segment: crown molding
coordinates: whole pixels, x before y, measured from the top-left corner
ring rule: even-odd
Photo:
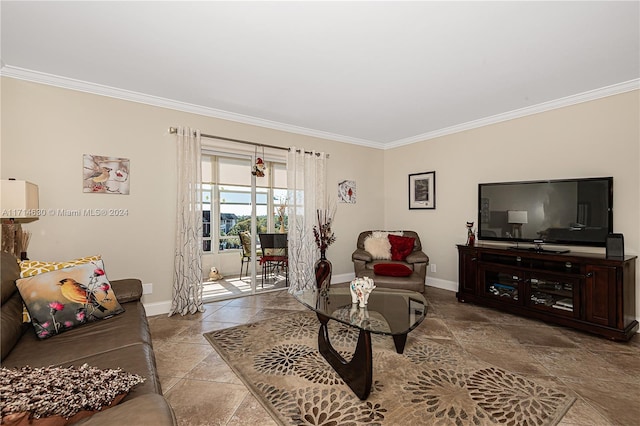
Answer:
[[[276,130],[357,145],[380,149],[385,148],[383,143],[356,138],[307,128],[226,111],[168,99],[127,90],[54,75],[21,68],[3,65],[0,69],[0,76],[8,77],[38,83],[129,101],[210,117],[232,121]]]
[[[391,149],[493,124],[597,99],[622,93],[640,89],[640,78],[543,103],[483,118],[414,136],[386,143],[356,138],[259,118],[213,108],[205,107],[136,92],[35,71],[6,65],[0,61],[0,76],[3,76],[94,94],[190,113],[247,124],[270,129],[384,150]]]
[[[384,145],[384,149],[390,149],[423,141],[481,127],[556,109],[594,100],[631,91],[640,89],[640,79],[635,79],[622,83],[616,84],[574,95],[503,113],[472,121],[403,139],[397,140]]]

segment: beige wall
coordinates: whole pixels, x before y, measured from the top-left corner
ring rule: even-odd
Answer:
[[[431,263],[437,264],[437,273],[428,273],[428,283],[457,288],[457,255],[456,244],[464,244],[466,240],[466,221],[477,221],[477,184],[483,182],[610,176],[614,176],[614,231],[624,233],[626,254],[640,254],[640,91],[635,91],[533,115],[385,151],[385,223],[388,228],[404,228],[418,231]],[[408,210],[407,174],[436,170],[436,210]],[[637,275],[637,311],[640,317],[640,274]],[[604,252],[604,249],[585,248],[581,250]]]
[[[127,217],[77,217],[47,216],[25,226],[34,233],[28,253],[32,259],[63,260],[98,253],[103,255],[109,278],[137,277],[155,286],[153,294],[145,296],[145,304],[165,304],[171,297],[175,203],[175,137],[167,132],[169,126],[183,125],[199,128],[204,132],[280,146],[297,146],[329,152],[328,172],[329,192],[336,193],[337,182],[348,178],[357,182],[357,204],[338,204],[335,226],[337,241],[327,252],[337,276],[347,277],[354,272],[350,258],[359,231],[372,228],[413,229],[420,233],[426,251],[437,266],[437,273],[428,272],[428,284],[457,288],[457,256],[455,245],[466,240],[465,221],[475,220],[478,182],[597,176],[615,176],[614,230],[624,233],[626,253],[640,253],[640,172],[639,91],[618,95],[384,151],[376,149],[310,137],[49,86],[4,77],[1,81],[1,127],[0,178],[14,177],[38,183],[42,209],[127,208]],[[130,196],[82,194],[82,155],[86,153],[131,159],[131,192]],[[408,174],[436,170],[436,210],[408,210]],[[219,263],[234,265],[228,259]]]
[[[357,181],[358,204],[339,204],[335,222],[336,242],[327,253],[334,266],[334,275],[354,273],[350,257],[360,228],[379,227],[383,222],[383,151],[376,149],[278,131],[39,84],[8,78],[1,78],[1,179],[13,177],[37,183],[40,193],[40,207],[44,210],[102,208],[128,209],[126,217],[69,217],[48,215],[24,227],[34,233],[28,252],[31,259],[58,261],[94,254],[102,254],[109,278],[139,277],[144,283],[154,283],[154,292],[144,297],[145,305],[164,304],[171,299],[173,266],[176,174],[175,136],[167,134],[170,126],[190,126],[208,133],[287,147],[292,145],[329,152],[328,182],[331,193],[337,195],[337,183],[345,178]],[[82,193],[82,154],[92,154],[129,158],[131,162],[131,194],[126,196]],[[235,262],[239,271],[240,255],[234,254]]]

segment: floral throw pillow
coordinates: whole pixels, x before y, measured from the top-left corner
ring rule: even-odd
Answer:
[[[30,315],[37,336],[42,339],[56,335],[88,322],[104,319],[123,312],[124,310],[117,300],[105,273],[102,259],[88,263],[19,279],[16,284]]]
[[[90,262],[100,260],[102,255],[95,255],[62,262],[52,262],[33,260],[28,260],[20,261],[19,263],[21,271],[20,276],[22,278],[56,270]],[[32,322],[25,305],[23,308],[23,322]]]

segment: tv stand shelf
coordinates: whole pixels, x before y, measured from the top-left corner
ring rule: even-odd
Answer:
[[[546,251],[514,250],[509,247],[478,244],[474,246],[458,245],[459,261],[459,288],[456,296],[460,302],[471,302],[593,333],[615,340],[628,341],[639,328],[635,315],[635,267],[637,256],[612,259],[601,254],[579,253],[555,253]]]

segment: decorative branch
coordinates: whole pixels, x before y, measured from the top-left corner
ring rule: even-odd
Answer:
[[[22,231],[20,236],[21,252],[25,252],[29,251],[27,249],[32,235],[30,231]]]
[[[336,238],[331,228],[333,220],[335,215],[336,209],[335,205],[327,209],[320,209],[316,210],[317,224],[313,226],[313,232],[317,246],[321,251],[325,251],[336,239]]]

